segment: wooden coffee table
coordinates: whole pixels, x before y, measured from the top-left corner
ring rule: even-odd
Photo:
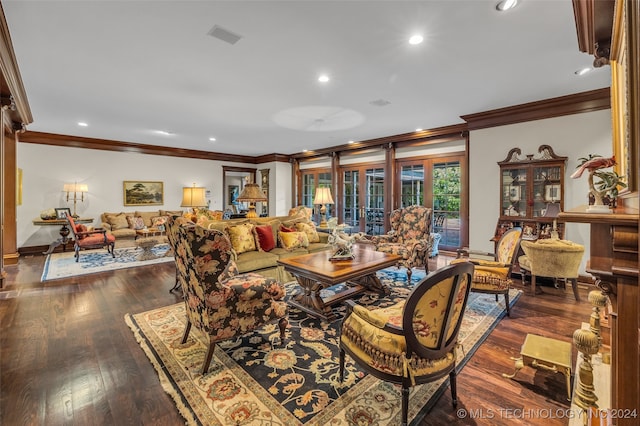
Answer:
[[[402,258],[397,255],[379,252],[357,245],[354,249],[355,258],[351,260],[331,261],[332,251],[328,250],[314,253],[280,259],[279,263],[296,278],[302,290],[289,301],[291,305],[313,316],[321,318],[330,322],[338,317],[331,311],[331,306],[368,290],[376,291],[381,294],[388,294],[389,290],[380,281],[376,275],[376,271],[396,264]],[[342,283],[346,283],[348,288],[344,291],[323,299],[320,295],[321,290]]]

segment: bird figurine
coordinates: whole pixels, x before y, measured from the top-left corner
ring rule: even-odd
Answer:
[[[590,174],[596,170],[609,167],[616,165],[616,161],[614,156],[607,158],[596,156],[582,163],[579,167],[570,177],[575,179],[576,178],[580,178],[585,170],[589,170]]]

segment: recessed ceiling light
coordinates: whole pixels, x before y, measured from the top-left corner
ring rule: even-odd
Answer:
[[[513,8],[517,6],[518,2],[518,0],[502,0],[496,5],[496,9],[499,11],[506,11]]]
[[[352,144],[356,141],[351,140],[348,141],[349,144]]]
[[[307,149],[303,149],[303,152],[308,152],[308,150]]]
[[[576,75],[581,76],[591,71],[593,69],[590,67],[587,67],[583,68],[574,72]]]
[[[84,122],[78,122],[77,125],[81,127],[88,127],[88,123]]]
[[[161,130],[156,130],[155,133],[166,136],[173,135],[173,133],[167,131]]]
[[[328,75],[323,75],[325,74],[318,76],[318,81],[324,83],[328,82],[330,79]]]
[[[424,129],[420,128],[416,128],[415,131],[418,132],[422,131]]]
[[[415,45],[419,44],[423,42],[423,36],[417,34],[410,37],[409,42],[410,44]]]
[[[209,141],[214,142],[216,141],[216,138],[215,137],[211,137],[210,136]]]

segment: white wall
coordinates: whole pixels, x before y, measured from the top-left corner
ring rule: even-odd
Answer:
[[[236,163],[226,163],[208,160],[83,149],[24,143],[18,143],[17,166],[23,170],[23,204],[17,207],[17,241],[18,247],[48,244],[59,237],[59,227],[33,225],[32,220],[38,218],[42,210],[58,207],[70,207],[73,211],[73,201],[66,202],[66,194],[62,191],[64,183],[78,182],[88,185],[89,192],[85,196],[84,202],[77,202],[77,212],[81,217],[94,217],[94,226],[98,226],[101,212],[111,212],[160,209],[181,211],[182,187],[195,185],[207,188],[211,195],[211,210],[222,210],[225,193],[222,188],[223,176],[222,165],[231,165],[255,167],[259,169],[269,168],[271,180],[278,173],[285,175],[279,180],[290,189],[291,166],[287,163],[269,163],[260,165]],[[164,204],[157,206],[123,206],[123,184],[124,180],[159,181],[164,182]],[[286,214],[290,206],[290,196],[284,199],[282,209]],[[270,198],[274,197],[272,185]]]
[[[469,236],[470,246],[478,250],[493,251],[494,247],[491,241],[499,215],[500,203],[500,180],[498,162],[505,159],[510,149],[520,147],[523,156],[527,154],[537,154],[538,147],[543,144],[550,145],[557,155],[568,157],[566,166],[564,199],[565,209],[571,209],[588,203],[588,183],[585,175],[580,179],[571,179],[570,176],[578,164],[578,158],[586,157],[590,154],[597,154],[608,157],[612,155],[611,124],[611,110],[598,111],[485,129],[470,132],[469,154],[470,180],[469,204],[470,208]],[[590,230],[589,225],[569,223],[566,226],[565,238],[584,245],[588,254]],[[587,255],[580,269],[584,272]]]

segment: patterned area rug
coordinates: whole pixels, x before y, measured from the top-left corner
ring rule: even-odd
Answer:
[[[285,344],[280,346],[276,324],[263,327],[260,331],[237,339],[218,344],[208,373],[202,377],[200,370],[206,351],[206,337],[193,328],[188,340],[183,346],[180,342],[186,321],[184,304],[180,303],[138,314],[126,314],[125,320],[157,371],[163,388],[170,394],[189,425],[379,425],[400,424],[400,388],[366,374],[347,356],[344,383],[339,380],[338,342],[341,319],[328,323],[310,317],[294,308],[290,309],[290,323]],[[471,293],[460,334],[464,352],[459,350],[458,369],[462,367],[505,314],[504,303],[496,303],[495,296]],[[378,272],[379,278],[392,289],[390,297],[380,298],[375,294],[364,293],[357,301],[364,305],[387,306],[405,298],[411,289],[406,285],[406,273],[394,267]],[[440,395],[448,388],[448,377],[440,381],[411,388],[409,417],[412,424],[416,424],[426,415]],[[521,292],[512,289],[511,304],[515,303]],[[295,282],[286,285],[288,294],[297,291]],[[336,311],[341,318],[345,309],[337,304]],[[424,277],[424,272],[416,271],[414,277]]]
[[[137,247],[115,248],[115,258],[105,249],[89,250],[81,251],[79,261],[75,262],[74,252],[53,253],[48,256],[45,262],[43,273],[41,279],[42,282],[52,280],[119,269],[166,262],[175,260],[169,252],[169,244],[159,244],[150,249],[156,258],[148,260],[138,260],[138,257],[143,253],[142,249]]]

